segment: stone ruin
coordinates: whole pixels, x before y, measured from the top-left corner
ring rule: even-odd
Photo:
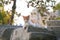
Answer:
[[[53,31],[57,37],[58,39],[59,40],[60,40],[60,20],[49,20],[51,21],[47,21],[47,29],[52,30],[53,30]]]
[[[23,29],[22,27],[18,26],[6,25],[0,25],[0,40],[56,40],[56,37],[53,31],[51,31],[45,28],[41,28],[37,27],[29,26],[27,28]]]

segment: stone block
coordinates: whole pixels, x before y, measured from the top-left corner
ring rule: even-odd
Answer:
[[[60,25],[60,20],[49,20],[51,21],[47,21],[47,26],[50,27],[59,27]]]

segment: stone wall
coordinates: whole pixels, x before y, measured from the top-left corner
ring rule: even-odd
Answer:
[[[47,27],[60,27],[60,20],[49,20],[51,21],[47,21]]]
[[[47,27],[49,30],[53,30],[58,39],[59,40],[60,38],[60,20],[49,20],[51,21],[47,21]]]
[[[24,29],[17,26],[11,26],[11,25],[0,25],[0,33],[3,32],[2,36],[0,38],[2,37],[2,40],[43,40],[44,39],[44,40],[55,40],[56,38],[55,35],[53,34],[53,32],[44,28],[34,27],[32,26],[27,27],[27,29]],[[3,29],[5,29],[4,32]],[[1,34],[0,34],[1,35]]]

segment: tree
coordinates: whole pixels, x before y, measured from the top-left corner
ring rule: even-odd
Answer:
[[[45,21],[48,20],[49,20],[50,14],[51,13],[47,11],[50,10],[45,8],[49,7],[53,7],[55,3],[55,1],[53,0],[45,0],[47,1],[41,0],[33,0],[35,1],[31,0],[32,1],[28,2],[34,4],[32,6],[38,9],[38,11],[40,14],[41,18],[44,17],[44,19],[42,21],[43,24],[45,24]],[[49,6],[49,1],[50,2],[53,4]],[[45,11],[46,15],[44,13]],[[48,2],[48,5],[45,4],[47,4]],[[38,16],[37,15],[37,17],[38,17]],[[47,16],[47,17],[46,18],[46,16]]]
[[[28,3],[32,3],[32,7],[34,7],[39,10],[36,10],[39,12],[36,14],[40,13],[41,18],[45,16],[44,12],[48,13],[46,7],[46,3],[42,0],[33,0],[35,1],[32,0]],[[43,19],[42,21],[41,19],[43,25],[44,24],[45,24]],[[40,17],[38,16],[37,16],[38,18]]]
[[[4,8],[4,1],[2,0],[0,0],[1,1],[0,5],[1,3],[0,8],[1,6],[0,13],[0,24],[9,24],[10,16],[10,14],[9,13],[5,13]]]
[[[12,12],[11,19],[11,23],[9,24],[13,25],[12,24],[15,12],[16,4],[16,0],[12,0],[14,1],[14,3],[12,7]]]

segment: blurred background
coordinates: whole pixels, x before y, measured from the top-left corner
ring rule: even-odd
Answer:
[[[28,24],[33,25],[33,26],[38,26],[38,27],[44,26],[44,27],[47,27],[47,23],[46,23],[48,20],[60,20],[60,0],[0,0],[0,25],[5,25],[5,24],[8,24],[8,25],[17,25],[18,27],[20,25],[24,26],[25,25],[26,20],[28,21]],[[28,17],[28,20],[27,19],[26,16]],[[26,18],[26,20],[24,18]],[[24,17],[23,16],[24,16]],[[29,16],[29,17],[28,16]],[[23,18],[22,18],[23,17]]]

